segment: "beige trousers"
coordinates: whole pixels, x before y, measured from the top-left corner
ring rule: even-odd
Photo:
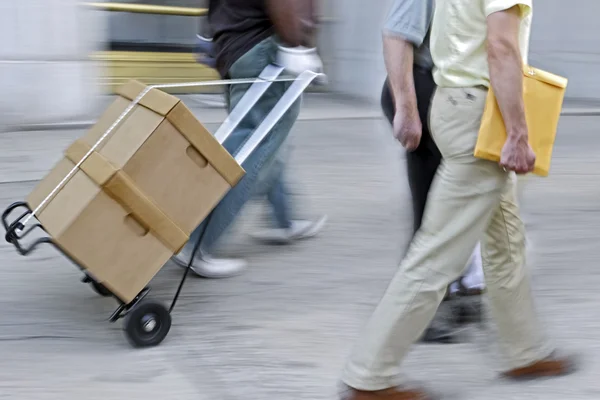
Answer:
[[[417,233],[399,269],[367,325],[343,372],[342,381],[349,386],[361,390],[380,390],[400,385],[400,364],[414,342],[419,338],[431,321],[443,297],[448,284],[460,276],[477,242],[482,238],[482,259],[492,315],[497,324],[501,350],[508,361],[508,368],[521,367],[548,356],[553,350],[542,335],[534,308],[525,259],[525,234],[516,199],[516,175],[502,170],[497,163],[476,159],[473,154],[487,93],[483,88],[438,88],[432,103],[430,123],[432,135],[443,156],[443,161],[438,171],[430,192],[421,229]]]

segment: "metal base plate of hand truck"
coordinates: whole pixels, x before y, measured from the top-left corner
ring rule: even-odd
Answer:
[[[309,85],[322,74],[307,71],[296,77],[280,77],[284,68],[269,64],[256,79],[239,79],[149,86],[134,100],[73,169],[40,204],[36,209],[32,210],[26,202],[17,202],[5,209],[1,217],[3,226],[6,232],[5,240],[14,246],[19,254],[26,256],[42,244],[51,244],[84,272],[82,282],[90,284],[95,292],[104,297],[112,296],[118,300],[119,305],[109,319],[111,323],[125,317],[124,327],[127,338],[134,347],[149,347],[159,345],[168,334],[171,326],[171,314],[176,304],[201,242],[202,237],[196,242],[189,262],[169,308],[156,301],[147,299],[150,288],[146,287],[130,303],[124,303],[108,289],[90,275],[60,248],[46,232],[40,223],[29,223],[49,200],[58,192],[82,164],[132,110],[149,90],[218,85],[235,85],[242,84],[251,85],[242,98],[217,131],[215,137],[222,145],[247,114],[256,104],[274,82],[291,82],[290,86],[273,108],[244,144],[237,154],[233,155],[237,163],[242,165],[252,153],[263,141],[281,118],[298,99]],[[22,241],[34,231],[41,232],[45,235],[26,244]],[[18,216],[12,219],[13,214]]]

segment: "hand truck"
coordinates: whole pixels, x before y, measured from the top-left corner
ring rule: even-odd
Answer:
[[[126,337],[134,347],[152,347],[160,344],[168,334],[171,326],[171,316],[201,243],[202,237],[195,243],[191,256],[169,308],[159,302],[145,299],[151,288],[147,286],[129,303],[125,303],[89,274],[60,248],[47,233],[39,222],[28,224],[64,185],[87,158],[133,109],[136,105],[149,90],[222,85],[250,84],[251,86],[214,135],[218,142],[222,145],[246,115],[274,82],[292,82],[288,89],[234,157],[237,163],[243,166],[245,161],[267,136],[270,131],[313,81],[322,74],[306,71],[296,77],[281,76],[284,68],[274,65],[268,65],[256,79],[245,79],[223,80],[177,84],[167,84],[148,86],[127,108],[81,160],[36,209],[32,210],[26,202],[18,202],[11,205],[2,213],[2,224],[6,232],[5,240],[14,246],[19,254],[26,256],[35,250],[39,245],[46,244],[52,245],[78,267],[85,274],[81,282],[88,283],[100,296],[113,297],[118,301],[118,307],[109,318],[111,324],[124,317],[124,328]],[[24,239],[35,230],[43,232],[44,236],[27,244],[22,243]],[[16,219],[11,219],[11,215],[18,212]]]

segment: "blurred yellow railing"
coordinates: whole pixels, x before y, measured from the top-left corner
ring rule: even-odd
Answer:
[[[182,16],[194,16],[196,17],[208,15],[208,8],[179,7],[177,6],[165,6],[144,4],[124,3],[102,2],[93,2],[91,3],[86,3],[87,6],[101,11],[120,12],[163,15]],[[319,22],[333,22],[334,19],[322,16],[318,18]]]
[[[208,9],[204,8],[177,7],[175,6],[165,6],[142,4],[123,3],[103,2],[94,2],[92,3],[86,3],[89,7],[103,11],[122,12],[165,15],[182,16],[204,16],[208,13]]]

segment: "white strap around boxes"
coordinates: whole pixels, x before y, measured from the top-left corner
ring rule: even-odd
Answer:
[[[268,65],[258,78],[244,79],[221,80],[175,84],[152,85],[145,88],[129,105],[125,110],[73,168],[32,212],[23,222],[23,227],[54,197],[78,170],[83,163],[129,114],[144,96],[152,89],[159,89],[248,84],[253,84],[215,134],[215,138],[222,144],[266,91],[273,82],[294,82],[259,126],[235,157],[237,163],[242,164],[267,135],[279,120],[301,95],[315,78],[324,74],[306,71],[297,77],[279,77],[284,68],[273,65]]]

